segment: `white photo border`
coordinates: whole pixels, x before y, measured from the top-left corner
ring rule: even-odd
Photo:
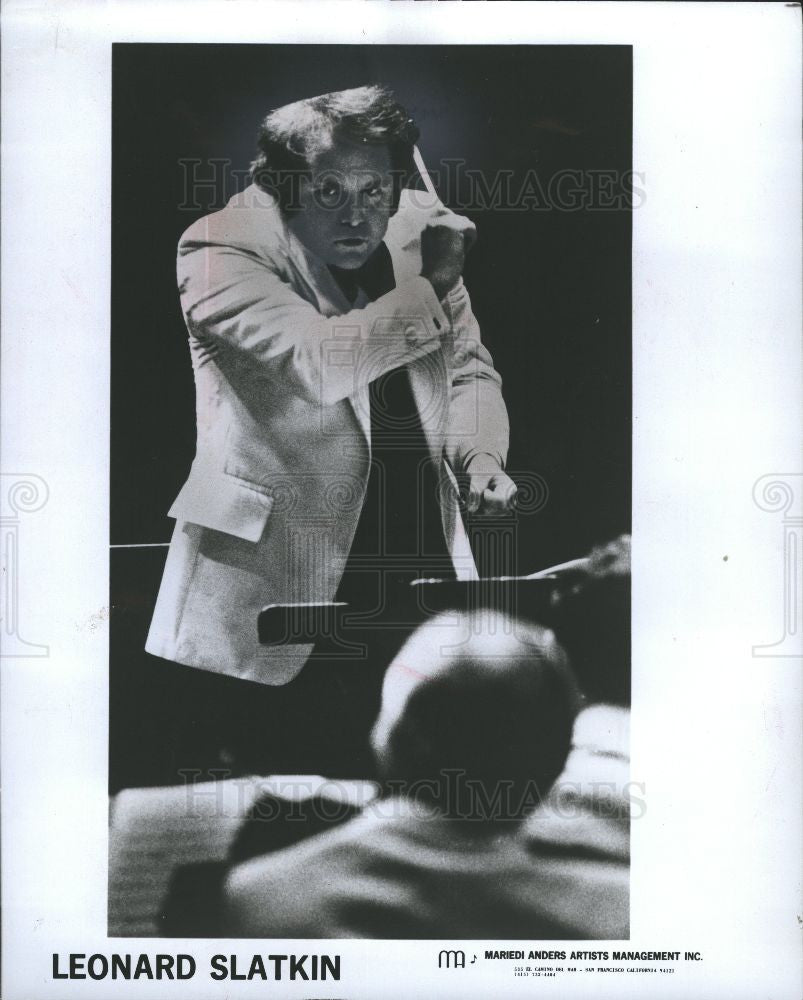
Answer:
[[[762,653],[790,629],[788,535],[800,505],[801,299],[800,10],[785,4],[522,3],[489,5],[350,3],[65,3],[36,6],[10,2],[4,5],[2,89],[2,467],[4,544],[14,559],[14,613],[5,610],[2,665],[3,869],[3,995],[10,1000],[165,996],[165,983],[50,979],[52,952],[189,952],[201,970],[195,980],[169,984],[170,996],[213,998],[231,996],[232,984],[207,978],[211,954],[277,951],[259,942],[109,940],[106,936],[108,693],[108,585],[111,46],[113,42],[217,42],[630,44],[634,53],[634,169],[643,175],[645,199],[633,216],[634,387],[633,780],[644,782],[646,809],[632,831],[631,948],[701,952],[702,962],[677,963],[673,976],[649,977],[652,996],[790,997],[799,995],[800,795],[800,662],[792,642]],[[282,943],[282,951],[340,953],[344,978],[317,996],[384,997],[521,996],[545,988],[544,980],[525,988],[497,964],[479,964],[469,980],[436,968],[441,942],[350,941]],[[566,980],[555,980],[558,995],[644,996],[643,976],[591,976],[569,995]],[[304,997],[311,985],[238,982],[237,996]],[[23,656],[14,636],[32,645]]]

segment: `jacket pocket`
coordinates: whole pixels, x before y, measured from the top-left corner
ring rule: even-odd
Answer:
[[[194,469],[169,511],[168,516],[253,542],[260,540],[274,503],[273,497],[267,492],[267,487],[227,474],[203,475],[200,470]]]

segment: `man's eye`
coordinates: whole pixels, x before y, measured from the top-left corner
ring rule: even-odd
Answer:
[[[316,195],[320,202],[325,205],[330,206],[337,204],[341,195],[341,191],[339,186],[335,181],[321,183],[316,190]]]

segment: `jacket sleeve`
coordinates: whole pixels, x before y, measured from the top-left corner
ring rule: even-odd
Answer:
[[[182,307],[190,334],[207,353],[225,344],[296,387],[299,394],[318,405],[330,405],[355,393],[383,373],[438,349],[449,323],[429,281],[416,275],[365,308],[327,318],[298,294],[269,261],[245,249],[202,241],[185,240],[179,245],[178,276]]]
[[[443,303],[451,326],[453,337],[448,351],[449,369],[451,373],[451,393],[445,447],[445,456],[455,471],[464,471],[474,456],[480,453],[488,453],[504,468],[509,444],[509,420],[502,394],[502,379],[494,367],[491,356],[481,341],[479,325],[472,311],[468,292],[461,280]]]

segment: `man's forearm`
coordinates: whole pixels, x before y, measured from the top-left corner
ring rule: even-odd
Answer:
[[[365,308],[326,318],[267,266],[231,249],[200,246],[179,256],[183,308],[190,334],[200,342],[217,343],[241,352],[266,369],[275,368],[278,376],[296,381],[299,393],[320,405],[331,405],[360,391],[367,383],[390,370],[438,349],[450,323],[428,279],[412,277]]]

